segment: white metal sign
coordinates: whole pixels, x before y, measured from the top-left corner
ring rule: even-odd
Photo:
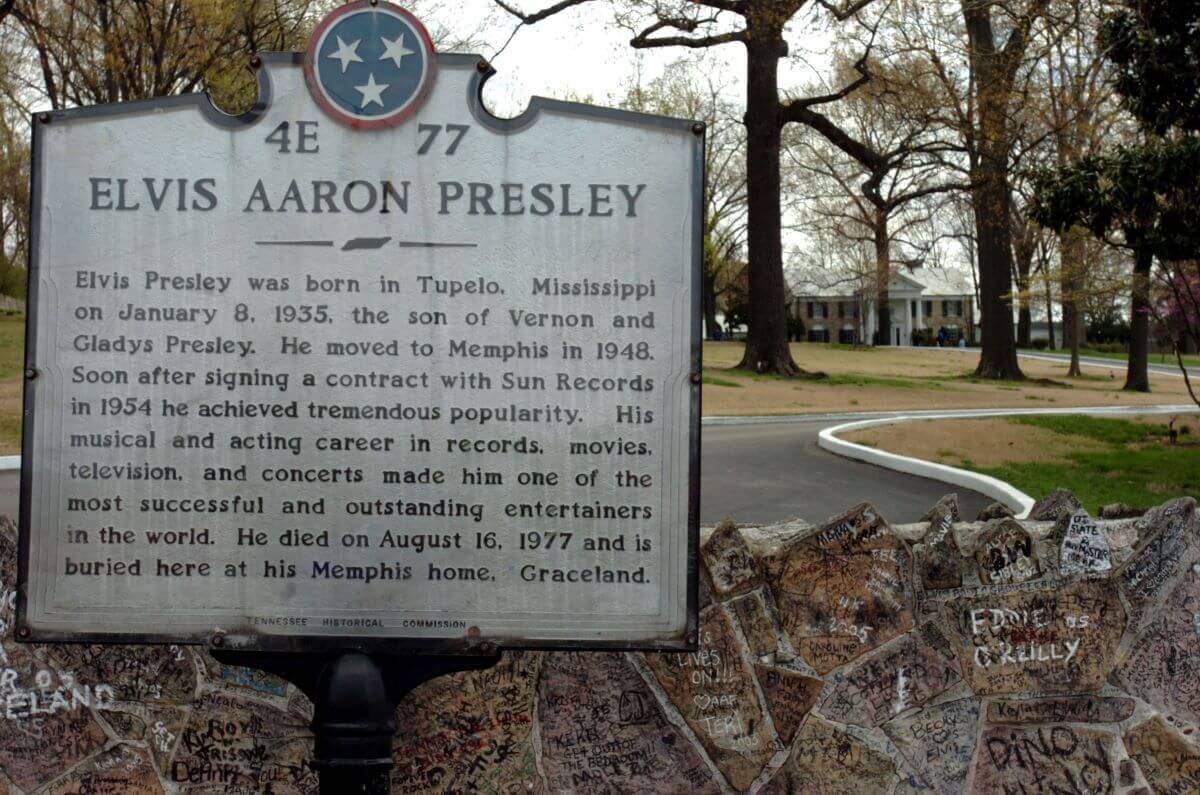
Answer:
[[[452,649],[487,641],[508,645],[682,648],[693,642],[699,434],[699,253],[703,135],[693,123],[538,99],[516,120],[494,119],[479,101],[488,67],[475,56],[435,55],[418,21],[393,6],[359,3],[341,8],[320,25],[307,54],[261,57],[259,107],[241,118],[227,117],[198,95],[59,112],[37,118],[22,501],[19,633],[30,640],[221,642],[229,648],[290,648],[352,638],[363,643]]]

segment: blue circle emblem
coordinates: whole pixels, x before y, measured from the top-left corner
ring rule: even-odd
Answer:
[[[406,11],[386,3],[360,2],[341,7],[324,19],[314,32],[305,60],[305,73],[312,95],[323,110],[340,122],[351,126],[370,129],[398,124],[416,111],[431,89],[436,71],[435,53],[428,33],[418,20]]]

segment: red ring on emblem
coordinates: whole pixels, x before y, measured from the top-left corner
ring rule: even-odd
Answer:
[[[400,124],[418,111],[433,90],[437,74],[437,61],[435,47],[425,26],[409,11],[384,0],[359,0],[338,8],[321,20],[312,33],[303,61],[303,70],[306,84],[313,99],[325,114],[341,124],[355,128],[368,130],[385,128]],[[362,119],[348,114],[329,100],[320,85],[316,64],[317,52],[328,29],[343,17],[363,10],[370,11],[383,11],[394,14],[404,20],[418,35],[425,52],[426,69],[420,86],[406,104],[390,115],[371,119]]]

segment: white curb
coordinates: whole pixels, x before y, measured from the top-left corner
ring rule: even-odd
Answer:
[[[1001,480],[972,471],[896,454],[839,439],[838,434],[902,422],[1005,416],[1072,415],[1111,416],[1149,414],[1175,414],[1200,412],[1196,406],[1172,405],[1168,406],[1042,409],[977,410],[949,411],[940,413],[924,412],[912,415],[871,419],[845,423],[824,429],[819,433],[818,443],[821,448],[834,454],[904,473],[923,477],[974,490],[1005,504],[1020,518],[1026,518],[1035,501],[1032,497]]]

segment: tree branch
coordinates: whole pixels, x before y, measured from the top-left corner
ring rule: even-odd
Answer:
[[[732,31],[722,34],[698,37],[692,37],[684,35],[652,37],[653,33],[666,27],[680,27],[674,24],[660,21],[635,36],[630,42],[633,48],[642,49],[677,46],[693,48],[704,48],[734,42],[747,40],[747,30]]]
[[[563,0],[536,12],[524,13],[510,3],[503,0],[493,0],[493,2],[506,12],[520,20],[521,24],[531,25],[573,7],[581,6],[594,0]]]
[[[860,11],[875,1],[873,0],[855,0],[838,7],[827,0],[818,0],[818,4],[827,10],[837,21],[843,21],[855,15]]]

